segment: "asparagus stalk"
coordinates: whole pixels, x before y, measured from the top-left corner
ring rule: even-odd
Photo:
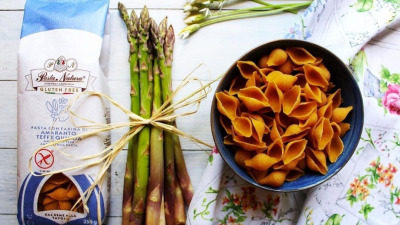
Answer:
[[[180,187],[182,190],[183,196],[187,205],[189,205],[192,199],[194,191],[186,166],[184,159],[183,153],[181,147],[179,138],[177,135],[173,135],[174,151],[175,162],[176,166],[177,176],[179,181]],[[173,124],[176,126],[176,123]]]
[[[164,201],[164,197],[163,195],[161,206],[160,214],[160,218],[159,225],[166,225],[165,215],[165,211],[164,208],[165,210],[164,203],[165,203]]]
[[[174,165],[173,144],[171,133],[165,131],[164,136],[164,148],[165,156],[164,160],[165,174],[165,181],[164,194],[165,202],[164,206],[165,216],[165,220],[167,225],[172,225],[174,222],[174,201],[175,182],[176,178]],[[165,61],[164,48],[165,37],[167,33],[167,18],[164,18],[161,22],[158,30],[159,32],[157,36],[153,35],[153,44],[156,51],[157,61],[159,65],[162,90],[162,98],[164,103],[168,99],[167,95],[169,88],[166,84],[165,80],[165,76],[167,72],[167,69],[165,65]]]
[[[186,221],[185,208],[183,196],[182,191],[179,185],[176,185],[175,194],[175,206],[174,217],[175,221],[174,224],[177,225],[185,225]]]
[[[151,109],[153,86],[153,80],[151,62],[150,46],[148,42],[149,40],[149,33],[150,21],[147,7],[145,6],[141,12],[139,20],[139,52],[140,82],[140,102],[141,106],[140,111],[140,116],[146,119],[151,117]],[[148,183],[149,173],[149,156],[150,134],[150,125],[147,125],[139,132],[136,169],[135,178],[135,189],[133,199],[133,217],[131,222],[134,224],[142,224],[144,217]]]
[[[183,155],[178,135],[172,134],[174,154],[174,159],[176,167],[177,176],[179,180],[180,187],[182,188],[183,195],[188,206],[189,205],[193,196],[193,192],[194,192],[192,184],[189,176],[187,170]],[[174,30],[172,26],[169,26],[166,36],[165,41],[164,50],[165,56],[166,74],[165,78],[166,82],[165,87],[168,92],[166,94],[166,98],[169,98],[172,91],[172,76],[171,78],[172,70],[173,52],[173,48],[175,40]],[[176,127],[176,122],[174,124]]]
[[[164,145],[165,157],[165,188],[164,192],[165,204],[165,216],[166,224],[170,225],[174,224],[174,212],[176,180],[175,167],[174,158],[173,141],[171,132],[165,132],[164,135],[165,141]],[[169,64],[169,69],[166,64],[166,60],[164,52],[164,48],[166,37],[168,31],[167,24],[167,17],[159,24],[159,38],[154,40],[154,44],[157,50],[158,61],[161,73],[162,96],[164,104],[168,100],[171,93],[171,69],[171,64]]]
[[[159,225],[163,192],[164,188],[164,169],[163,146],[163,130],[157,127],[153,126],[151,127],[150,146],[150,176],[149,180],[148,193],[146,213],[146,225]],[[161,93],[160,75],[160,71],[158,65],[158,60],[154,58],[153,65],[154,84],[153,103],[153,110],[152,114],[156,115],[162,104]],[[159,33],[157,25],[153,19],[151,19],[150,33],[153,45],[158,37]]]
[[[122,3],[118,3],[118,8],[121,16],[125,23],[127,27],[128,38],[128,42],[130,46],[130,65],[131,87],[130,95],[131,97],[131,111],[136,114],[139,114],[140,105],[139,98],[138,87],[139,89],[138,71],[137,40],[136,42],[137,34],[137,16],[133,10],[130,19],[126,7]],[[134,157],[135,154],[133,153],[137,151],[137,143],[138,139],[136,135],[129,141],[128,148],[126,168],[124,180],[123,199],[122,225],[128,225],[132,214],[132,203],[134,180],[133,178],[134,174],[134,166],[135,162]]]

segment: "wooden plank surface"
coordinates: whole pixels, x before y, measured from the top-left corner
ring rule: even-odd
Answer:
[[[212,80],[220,75],[239,57],[247,51],[263,43],[284,37],[298,15],[285,13],[266,17],[239,20],[222,23],[203,28],[187,40],[176,39],[173,67],[173,84],[175,88],[180,81],[198,66],[203,65],[195,71],[195,76],[200,78],[205,82]],[[0,162],[0,218],[1,224],[13,225],[17,223],[16,216],[17,210],[16,189],[17,121],[17,58],[20,33],[23,15],[24,0],[0,0]],[[126,41],[126,29],[116,9],[118,1],[112,0],[110,4],[110,25],[111,39],[109,84],[110,88],[110,96],[129,109],[129,92],[128,45]],[[122,2],[129,8],[134,8],[138,14],[145,3],[149,7],[151,16],[158,22],[167,16],[170,24],[174,26],[176,34],[185,26],[183,22],[184,15],[182,8],[184,1],[165,1],[161,0],[133,1],[126,0]],[[207,98],[202,102],[198,112],[193,115],[178,119],[178,128],[208,143],[213,144],[209,122],[211,102],[214,88]],[[125,165],[126,151],[122,151],[112,165],[112,179],[111,206],[108,223],[114,225],[120,224],[123,177]],[[199,182],[209,155],[198,146],[187,140],[181,139],[182,145],[190,176],[195,187]],[[112,109],[112,121],[126,121],[127,117],[116,109]],[[186,95],[198,84],[191,84],[179,94],[178,98]],[[122,135],[126,130],[112,131],[112,139],[114,140]],[[228,8],[238,8],[255,4],[250,2],[232,5]],[[269,1],[274,3],[291,1]],[[215,88],[216,84],[211,87]]]

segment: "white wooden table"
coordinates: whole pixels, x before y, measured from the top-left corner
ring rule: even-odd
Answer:
[[[214,78],[221,74],[238,58],[247,51],[265,42],[281,38],[288,32],[290,27],[299,15],[285,13],[279,15],[226,22],[203,28],[192,36],[184,40],[177,38],[175,44],[173,68],[173,79],[175,85],[200,64],[207,66],[196,72],[204,79]],[[0,0],[0,224],[13,225],[17,223],[17,120],[17,54],[25,0]],[[126,39],[126,29],[117,9],[117,0],[111,0],[110,9],[111,43],[110,78],[109,83],[111,96],[129,109],[129,84],[128,45]],[[129,9],[135,9],[139,14],[145,3],[149,9],[150,15],[158,22],[168,15],[169,23],[174,26],[176,35],[185,26],[183,22],[184,15],[182,9],[184,0],[124,0],[123,2]],[[213,144],[209,119],[212,94],[206,100],[202,102],[200,110],[194,115],[178,119],[178,127],[184,131],[208,143]],[[108,224],[115,225],[120,224],[123,180],[125,165],[126,151],[123,151],[112,164],[112,182],[111,205]],[[209,149],[203,150],[189,141],[181,139],[187,165],[194,187],[198,184],[207,162]],[[128,119],[114,110],[112,112],[112,121],[119,121]],[[254,3],[239,4],[229,8],[242,8],[246,6],[254,5]],[[121,135],[123,131],[112,133],[113,139]],[[272,3],[289,2],[283,1],[271,0]]]

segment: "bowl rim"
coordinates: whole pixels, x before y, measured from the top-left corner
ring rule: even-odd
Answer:
[[[220,155],[224,161],[234,173],[248,183],[262,189],[274,192],[284,193],[295,192],[303,191],[317,186],[329,180],[345,167],[352,157],[360,140],[364,125],[364,108],[362,95],[359,87],[357,82],[353,76],[349,76],[356,89],[357,95],[361,97],[359,108],[361,116],[359,119],[361,124],[361,128],[356,137],[355,147],[353,148],[348,157],[343,163],[343,165],[339,167],[330,174],[328,175],[323,175],[325,178],[318,181],[309,185],[293,189],[280,189],[280,187],[275,188],[270,186],[258,184],[254,179],[250,180],[246,177],[239,173],[235,171],[230,162],[227,160],[225,155],[219,150],[218,143],[216,139],[216,135],[215,126],[216,126],[213,122],[216,115],[213,113],[213,109],[217,109],[216,102],[216,98],[215,94],[220,91],[222,91],[222,83],[221,81],[225,79],[229,72],[236,67],[237,62],[245,58],[252,54],[259,49],[275,43],[288,42],[298,43],[298,47],[302,47],[307,48],[303,46],[306,45],[310,46],[313,48],[319,48],[329,53],[336,62],[340,64],[349,74],[353,74],[349,68],[336,54],[324,47],[318,44],[309,41],[296,39],[276,39],[262,44],[255,47],[243,54],[233,62],[229,68],[225,72],[221,78],[215,90],[213,95],[210,113],[210,122],[212,135],[214,143]]]

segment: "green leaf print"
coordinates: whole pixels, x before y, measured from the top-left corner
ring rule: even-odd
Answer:
[[[364,73],[368,63],[367,62],[367,58],[365,52],[362,50],[361,49],[353,59],[351,63],[350,63],[352,68],[354,72],[354,76],[357,82],[364,76]]]
[[[386,67],[382,66],[380,73],[382,79],[389,79],[390,76],[390,72]]]
[[[369,204],[364,204],[360,210],[359,213],[364,215],[365,220],[369,219],[368,218],[368,214],[375,208]]]
[[[214,197],[215,198],[209,201],[205,197],[202,202],[201,207],[203,207],[202,211],[199,211],[195,208],[193,211],[194,216],[193,217],[194,221],[199,215],[203,220],[213,221],[213,218],[209,218],[207,217],[210,213],[209,209],[210,205],[216,201],[216,198]],[[205,193],[208,194],[214,194],[218,193],[218,190],[216,190],[211,187],[209,187]]]
[[[388,82],[385,80],[381,79],[380,82],[380,91],[384,93],[385,92],[387,91],[388,87]]]
[[[367,11],[371,9],[373,5],[373,0],[359,0],[351,7],[355,7],[358,12],[363,12]]]
[[[326,222],[325,225],[340,225],[341,221],[344,216],[345,215],[334,214],[330,216]]]
[[[393,73],[393,75],[392,73],[388,79],[388,81],[395,84],[399,84],[399,74],[397,73]]]

